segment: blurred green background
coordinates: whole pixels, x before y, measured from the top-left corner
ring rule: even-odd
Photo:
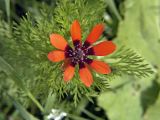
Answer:
[[[59,9],[63,9],[62,4],[67,6],[75,6],[82,1],[84,2],[84,6],[76,6],[84,9],[89,2],[90,8],[93,4],[90,14],[94,17],[93,13],[99,10],[96,6],[104,6],[103,13],[101,16],[108,27],[106,29],[104,34],[108,39],[112,39],[118,46],[124,45],[128,48],[130,48],[143,57],[146,62],[150,65],[154,72],[147,77],[140,78],[125,74],[121,76],[116,76],[115,79],[108,80],[109,89],[105,91],[100,92],[98,96],[92,98],[90,101],[86,99],[82,99],[76,107],[64,102],[58,105],[60,110],[67,112],[67,117],[63,118],[65,120],[160,120],[160,48],[160,0],[87,0],[70,0],[69,4],[67,5],[67,0],[0,0],[0,120],[32,120],[41,119],[39,120],[47,119],[47,117],[56,103],[54,94],[49,94],[47,98],[38,98],[38,100],[43,99],[42,106],[39,103],[23,86],[19,81],[23,74],[19,76],[14,75],[14,71],[11,66],[16,66],[16,62],[9,62],[14,57],[9,54],[12,42],[9,39],[17,36],[12,36],[12,32],[16,31],[16,27],[19,26],[23,27],[22,18],[27,18],[27,12],[30,16],[30,21],[33,17],[41,22],[42,10],[54,11],[55,8]],[[33,102],[24,103],[23,99],[29,99],[28,95]],[[17,64],[17,69],[21,70],[24,67]],[[36,24],[36,21],[31,21],[32,22]],[[61,13],[53,13],[56,14],[63,14]],[[66,26],[70,26],[67,23]],[[19,90],[23,88],[23,91]],[[14,96],[15,92],[17,96]],[[42,90],[47,88],[44,87]],[[16,86],[21,86],[21,88]],[[8,61],[4,60],[8,59]]]

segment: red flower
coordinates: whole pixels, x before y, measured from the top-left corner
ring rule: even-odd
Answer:
[[[71,48],[66,41],[62,36],[58,34],[54,34],[54,33],[50,35],[50,40],[51,44],[59,50],[55,50],[50,52],[48,55],[48,59],[53,62],[58,62],[64,60],[69,60],[69,61],[66,66],[64,72],[64,80],[67,81],[71,80],[74,75],[76,65],[79,65],[79,75],[82,82],[88,87],[93,83],[93,78],[91,73],[88,67],[90,67],[96,71],[97,72],[103,74],[109,74],[111,71],[109,65],[101,61],[95,60],[93,60],[87,57],[88,55],[103,56],[110,54],[116,49],[116,45],[111,41],[104,41],[94,46],[92,44],[96,42],[99,38],[104,30],[104,25],[102,24],[98,24],[93,28],[91,32],[88,36],[86,40],[82,46],[81,39],[81,30],[79,22],[76,19],[72,24],[70,31],[72,39],[74,46],[74,48]]]

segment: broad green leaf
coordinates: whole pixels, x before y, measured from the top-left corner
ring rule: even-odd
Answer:
[[[159,70],[160,64],[159,65],[160,56],[159,51],[160,45],[160,41],[159,43],[160,37],[159,13],[159,0],[151,0],[153,1],[147,0],[126,0],[125,3],[125,9],[124,20],[120,22],[118,36],[116,39],[117,43],[125,45],[137,51],[153,65],[157,67],[157,73],[156,77],[160,75],[160,68]],[[159,118],[157,112],[155,111],[160,111],[160,109],[157,104],[155,106],[151,107],[149,105],[149,108],[145,117],[145,119],[150,120],[157,120],[153,118],[155,117]],[[144,81],[144,91],[147,90],[152,90],[147,92],[150,92],[154,89],[148,89],[148,88],[151,84],[152,81],[147,83],[146,82],[154,79],[155,73],[154,75],[153,73],[152,78],[145,78],[140,81]],[[156,100],[151,98],[155,95],[151,94],[148,94],[147,97],[151,100],[148,104],[152,103],[152,105],[155,101]],[[157,94],[157,88],[159,86],[155,86],[156,92],[156,93],[153,94]],[[142,92],[140,97],[144,97],[143,92]],[[156,79],[156,80],[160,82],[160,79]],[[142,101],[142,105],[144,105],[144,101]],[[149,116],[150,119],[146,119],[148,118],[146,116]],[[140,107],[144,107],[145,106],[138,106]],[[142,98],[142,100],[146,100],[144,99]],[[148,114],[150,113],[154,113],[152,114]],[[148,111],[152,111],[150,112],[148,112]]]
[[[151,106],[145,114],[144,116],[144,120],[159,120],[160,118],[160,95],[159,93],[159,98],[158,98],[156,103],[154,104],[156,105]]]
[[[140,95],[141,89],[140,89],[136,86],[140,85],[136,82],[127,77],[122,77],[124,78],[120,78],[116,80],[115,81],[115,82],[111,83],[111,87],[113,86],[115,87],[111,88],[113,90],[101,94],[99,98],[98,97],[98,102],[100,106],[104,109],[105,109],[106,113],[108,116],[110,120],[142,120],[141,117],[142,113],[142,109],[140,105]],[[121,83],[122,83],[126,83],[122,85]],[[121,86],[120,88],[117,86]],[[119,82],[116,82],[117,80]],[[125,79],[125,82],[124,81]]]
[[[105,110],[110,120],[142,120],[142,117],[143,109],[141,105],[141,95],[144,90],[151,86],[152,81],[151,80],[152,78],[141,79],[137,80],[135,78],[127,76],[123,76],[123,77],[115,79],[116,80],[109,81],[110,89],[112,90],[101,94],[99,98],[98,96],[98,102],[101,107]]]
[[[152,84],[142,91],[141,96],[141,105],[143,108],[145,112],[148,108],[150,108],[150,106],[154,105],[157,100],[160,90],[160,88],[159,84],[157,80],[154,80],[152,83]],[[159,109],[160,111],[160,108]]]
[[[144,57],[153,64],[157,64],[159,67],[159,62],[160,56],[159,52],[160,44],[159,40],[160,38],[160,28],[158,22],[159,22],[158,9],[158,5],[159,0],[151,0],[153,1],[147,0],[126,0],[125,3],[125,16],[124,20],[120,22],[118,36],[116,39],[117,42],[121,44],[123,44],[136,50]]]

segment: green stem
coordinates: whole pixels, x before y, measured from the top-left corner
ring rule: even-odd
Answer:
[[[104,120],[102,118],[98,117],[90,112],[84,109],[83,108],[83,112],[87,115],[95,120]]]
[[[114,1],[112,0],[107,0],[107,2],[109,6],[109,7],[115,15],[117,18],[117,19],[121,21],[122,19],[122,18],[119,13],[117,9]]]
[[[28,96],[35,104],[41,111],[42,113],[44,111],[43,107],[41,105],[30,92],[29,90],[27,93]]]
[[[5,0],[5,4],[7,17],[7,20],[10,26],[11,21],[10,18],[10,0]]]
[[[68,117],[74,120],[87,120],[87,119],[77,116],[70,114],[68,114]]]

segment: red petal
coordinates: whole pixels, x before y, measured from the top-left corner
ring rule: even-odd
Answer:
[[[103,32],[104,30],[104,24],[96,24],[98,25],[94,26],[92,30],[88,36],[86,40],[88,42],[91,44],[97,41]]]
[[[73,65],[68,65],[65,70],[64,73],[64,79],[66,82],[72,79],[74,75],[75,67],[71,66]]]
[[[65,59],[63,64],[62,65],[63,70],[65,70],[68,66],[70,64],[70,60],[69,59]]]
[[[93,60],[91,64],[89,65],[97,72],[103,74],[108,74],[112,71],[111,70],[108,64],[105,63],[101,61]]]
[[[65,55],[63,51],[60,51],[56,50],[51,52],[48,54],[48,59],[53,62],[57,62],[61,61],[65,59]]]
[[[93,78],[91,73],[86,66],[82,68],[80,68],[79,73],[81,81],[88,87],[90,87],[93,82]]]
[[[115,51],[116,47],[116,45],[111,41],[106,41],[102,42],[98,44],[91,48],[92,50],[93,48],[94,55],[99,56],[104,56],[110,54]]]
[[[81,39],[81,30],[80,25],[78,21],[79,20],[75,20],[72,24],[70,31],[71,35],[73,41],[78,40],[80,41]]]
[[[53,46],[59,49],[64,50],[65,50],[65,49],[67,45],[67,44],[66,40],[63,38],[64,37],[58,34],[51,34],[50,37],[50,41]]]

